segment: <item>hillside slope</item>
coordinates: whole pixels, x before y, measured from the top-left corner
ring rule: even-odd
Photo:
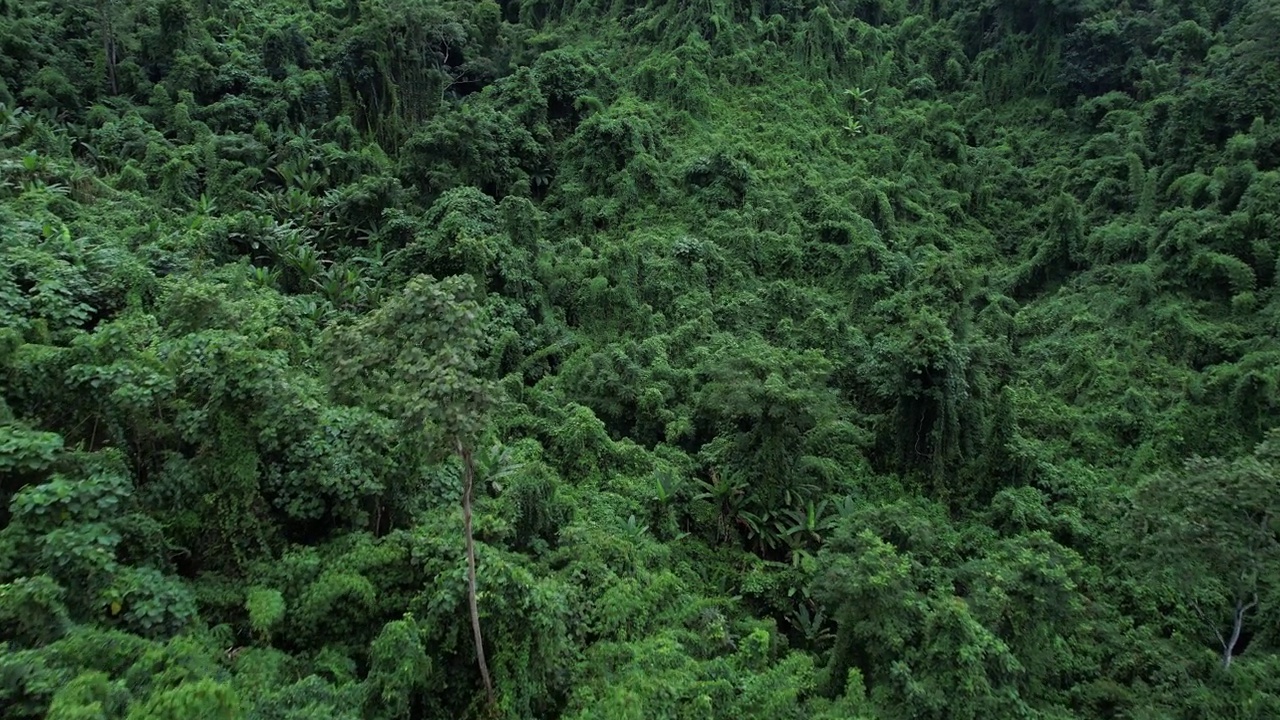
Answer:
[[[0,0],[0,705],[5,717],[91,718],[1270,718],[1280,713],[1280,587],[1280,291],[1280,13],[1272,3],[1005,4],[854,1],[244,0]]]

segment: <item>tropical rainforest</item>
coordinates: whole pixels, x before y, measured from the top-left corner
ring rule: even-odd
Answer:
[[[123,0],[0,0],[0,717],[17,719],[914,720],[1280,718],[1280,4],[1272,0]]]

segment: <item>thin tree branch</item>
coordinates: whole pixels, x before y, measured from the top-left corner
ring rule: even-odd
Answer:
[[[1200,608],[1197,600],[1191,600],[1190,605],[1202,622],[1212,630],[1218,641],[1221,646],[1225,651],[1227,644],[1220,631],[1216,623],[1211,621]]]

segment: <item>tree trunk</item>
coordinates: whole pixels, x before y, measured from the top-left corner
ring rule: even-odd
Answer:
[[[478,664],[486,692],[488,702],[492,705],[494,701],[494,692],[486,660],[480,623],[478,607],[475,550],[472,526],[472,510],[471,506],[475,472],[471,450],[458,439],[456,443],[458,452],[463,464],[464,485],[462,499],[464,518],[464,530],[468,568],[468,591],[471,621]]]
[[[118,94],[118,83],[116,75],[116,52],[114,32],[111,17],[110,0],[99,0],[98,7],[99,12],[100,28],[103,38],[104,61],[111,93]]]
[[[1237,600],[1233,618],[1232,632],[1228,640],[1223,643],[1223,669],[1229,669],[1234,656],[1234,651],[1242,632],[1243,620],[1245,613],[1257,605],[1258,600],[1255,593],[1251,602],[1246,604],[1243,600]]]

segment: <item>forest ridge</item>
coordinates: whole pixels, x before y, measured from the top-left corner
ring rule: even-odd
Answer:
[[[1280,7],[1276,0],[647,0],[0,0],[0,717],[60,720],[373,720],[455,718],[474,720],[1224,720],[1280,718]]]

